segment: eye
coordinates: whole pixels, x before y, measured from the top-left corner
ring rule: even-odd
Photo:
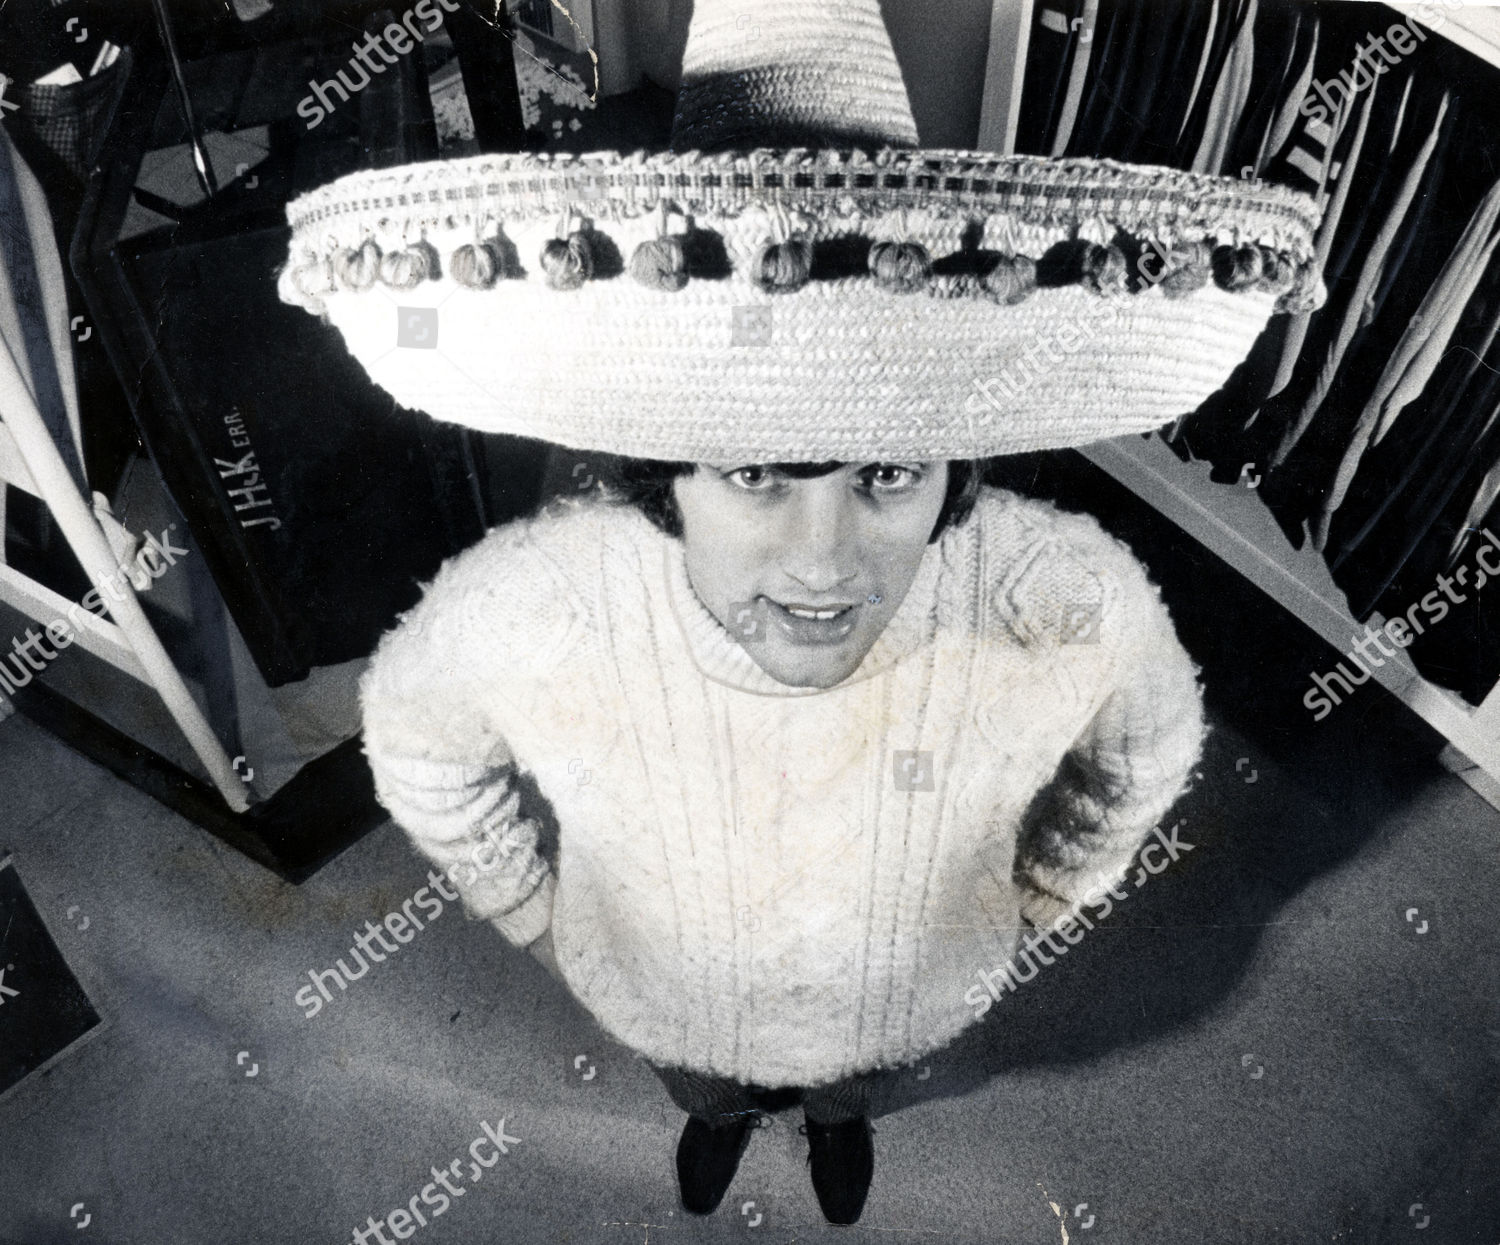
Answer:
[[[755,464],[738,468],[725,473],[725,478],[737,486],[748,491],[765,491],[774,485],[777,479],[776,473],[770,468],[764,465]]]
[[[887,463],[877,463],[866,467],[859,473],[861,482],[871,491],[888,493],[907,490],[919,483],[923,474],[920,468],[901,464]]]

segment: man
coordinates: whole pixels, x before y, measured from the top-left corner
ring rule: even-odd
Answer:
[[[830,1221],[854,1223],[869,1188],[871,1078],[942,1047],[976,1019],[964,999],[973,975],[1010,957],[1022,918],[1047,927],[1115,881],[1190,773],[1203,729],[1194,672],[1139,564],[1090,520],[977,487],[976,459],[1147,431],[1182,415],[1222,385],[1274,313],[1317,306],[1316,204],[1285,189],[1147,167],[914,149],[917,133],[877,0],[695,0],[669,153],[492,156],[354,174],[294,200],[282,297],[330,320],[370,375],[400,402],[454,423],[625,458],[623,494],[501,529],[444,567],[418,606],[382,644],[363,685],[367,747],[382,799],[424,852],[447,865],[490,840],[492,866],[459,883],[471,910],[550,964],[606,1030],[650,1060],[689,1119],[676,1152],[684,1206],[699,1213],[717,1206],[770,1091],[801,1092],[815,1190]],[[972,402],[974,385],[1054,340],[1065,345],[995,405]],[[552,807],[555,851],[514,783],[522,773]]]
[[[976,970],[1009,957],[1023,916],[1044,927],[1123,874],[1142,840],[1180,792],[1197,758],[1203,727],[1194,669],[1138,563],[1092,521],[978,485],[977,463],[767,463],[627,463],[625,501],[598,501],[499,530],[444,568],[419,605],[383,643],[363,684],[366,745],[383,803],[438,867],[469,859],[487,834],[498,840],[496,868],[455,879],[470,909],[550,965],[608,1031],[651,1061],[688,1119],[677,1153],[683,1205],[706,1214],[725,1193],[769,1089],[801,1090],[815,1191],[832,1223],[857,1220],[871,1179],[870,1100],[873,1074],[923,1058],[974,1021],[963,998]],[[556,860],[549,860],[512,784],[517,770],[534,775],[560,827]]]

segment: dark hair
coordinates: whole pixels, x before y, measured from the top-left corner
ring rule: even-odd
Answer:
[[[679,539],[682,535],[682,518],[673,493],[673,481],[695,470],[696,463],[625,458],[619,461],[615,490],[622,500],[636,506],[663,532]],[[934,543],[949,526],[959,526],[967,520],[975,505],[983,477],[982,460],[953,460],[948,463],[949,470],[945,498],[927,543]],[[826,475],[846,464],[839,461],[816,463],[779,463],[765,464],[793,478],[812,478]]]

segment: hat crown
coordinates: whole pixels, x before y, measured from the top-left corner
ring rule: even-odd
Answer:
[[[911,147],[918,142],[905,85],[876,0],[707,0],[696,0],[685,51],[671,144],[675,151],[715,151],[763,147],[828,146]]]

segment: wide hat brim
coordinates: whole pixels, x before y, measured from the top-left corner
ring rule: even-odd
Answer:
[[[296,199],[287,210],[293,238],[281,296],[327,318],[372,378],[402,404],[477,430],[533,437],[580,450],[686,461],[932,460],[989,456],[1076,445],[1158,427],[1193,410],[1225,383],[1275,312],[1312,309],[1323,297],[1313,241],[1320,211],[1310,197],[1280,187],[1155,167],[931,150],[759,149],[702,153],[491,156],[353,174]],[[677,128],[699,138],[712,123],[745,129],[745,113],[784,93],[805,129],[860,115],[818,74],[821,93],[759,78],[744,107],[720,120],[711,100],[732,81],[712,73],[683,88],[701,124]],[[876,44],[849,63],[849,79],[890,50]],[[900,133],[904,120],[888,99],[877,130]],[[702,16],[728,31],[728,17],[701,1]],[[724,58],[712,26],[696,46]]]

